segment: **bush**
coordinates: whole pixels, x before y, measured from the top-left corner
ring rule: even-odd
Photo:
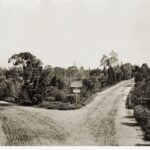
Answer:
[[[143,118],[145,118],[144,114],[144,110],[146,110],[140,105],[136,106],[134,108],[134,115],[137,121],[141,124],[142,124],[142,123],[145,119]]]
[[[4,98],[7,94],[7,89],[4,87],[0,87],[0,98]]]
[[[134,95],[133,94],[134,88],[132,89],[131,90],[128,96],[127,95],[126,104],[126,108],[129,109],[133,109],[134,107]]]
[[[131,109],[132,107],[131,106],[130,95],[128,95],[126,101],[125,105],[127,109]]]
[[[80,96],[79,95],[71,94],[66,97],[66,101],[72,104],[75,103],[77,102],[75,101],[79,102],[80,98]]]
[[[81,95],[82,97],[86,97],[88,93],[84,88],[81,90]]]
[[[45,96],[46,94],[45,100],[49,97],[54,97],[56,101],[65,101],[66,97],[66,95],[63,91],[56,89],[58,88],[53,87],[49,87],[46,91],[46,92]]]
[[[18,81],[16,81],[9,79],[7,81],[7,97],[10,97],[8,98],[9,100],[11,96],[12,99],[15,99],[15,101],[19,101],[20,98],[18,97],[22,94],[21,87],[21,83]]]
[[[150,119],[149,121],[150,118],[148,116],[146,123],[143,127],[144,132],[145,131],[149,131],[148,130],[150,131]]]
[[[52,102],[54,103],[50,103],[48,107],[47,108],[47,109],[51,109],[62,110],[73,110],[78,109],[82,107],[82,105],[76,104],[78,105],[74,104],[67,103],[61,102]]]
[[[37,107],[49,109],[62,110],[73,110],[81,108],[83,106],[80,104],[69,104],[71,103],[57,101],[53,102],[46,101],[42,101],[42,103],[37,105]]]
[[[96,78],[92,77],[91,78],[85,79],[83,81],[83,85],[86,89],[87,90],[92,90],[94,87],[96,82]]]
[[[5,101],[10,102],[16,102],[15,99],[16,98],[11,97],[7,97],[6,96]]]
[[[140,82],[143,80],[142,77],[142,73],[138,72],[135,74],[135,83]]]
[[[146,131],[144,137],[144,139],[150,141],[150,129]]]
[[[145,132],[144,136],[145,140],[149,140],[150,142],[150,118],[148,118],[148,120],[146,124],[143,129]]]
[[[56,101],[65,101],[66,97],[66,94],[64,92],[60,91],[58,91],[55,96]]]
[[[55,97],[49,97],[51,96],[47,97],[46,96],[45,101],[52,102],[56,100]]]
[[[146,124],[147,124],[150,117],[150,111],[148,110],[146,110],[148,109],[140,105],[138,105],[134,107],[134,115],[136,119],[140,124],[142,127],[142,129],[144,129]]]

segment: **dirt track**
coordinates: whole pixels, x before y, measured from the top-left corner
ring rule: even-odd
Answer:
[[[131,88],[133,84],[133,80],[129,80],[120,83],[102,92],[98,93],[91,103],[79,110],[67,111],[48,110],[30,107],[14,106],[8,103],[0,102],[0,145],[24,145],[28,146],[33,145],[94,145],[107,145],[111,146],[124,145],[148,145],[149,143],[142,140],[142,133],[140,129],[137,125],[133,117],[133,112],[125,109],[124,105],[126,97]]]

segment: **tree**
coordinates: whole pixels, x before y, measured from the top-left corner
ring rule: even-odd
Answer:
[[[117,82],[121,81],[123,78],[123,73],[120,66],[118,64],[118,66],[114,68],[115,78]]]
[[[33,105],[38,103],[42,101],[43,97],[43,90],[44,90],[41,83],[42,80],[41,80],[43,68],[42,67],[42,62],[33,55],[32,54],[28,52],[23,52],[25,53],[21,53],[13,55],[9,60],[9,63],[12,63],[14,67],[16,67],[20,69],[21,70],[21,74],[20,75],[22,78],[22,91],[20,95],[19,96],[19,102],[20,102],[27,105]]]
[[[59,67],[55,67],[54,70],[54,75],[61,77],[64,77],[66,73],[64,68]]]
[[[105,55],[103,55],[100,61],[101,66],[104,66],[102,67],[107,68],[109,60],[109,58]]]
[[[123,78],[124,80],[132,78],[133,74],[133,66],[129,63],[125,63],[127,64],[123,64],[121,67],[121,69],[123,73]]]
[[[83,80],[83,88],[84,86],[86,90],[92,90],[94,88],[96,81],[96,79],[92,77],[88,78]]]
[[[4,69],[2,68],[0,68],[0,98],[5,98],[7,95],[7,86],[6,79],[4,75]]]
[[[49,64],[48,66],[44,66],[46,67],[44,68],[42,73],[41,78],[42,83],[45,88],[51,85],[52,78],[54,77],[53,69]]]
[[[54,74],[54,70],[51,65],[47,65],[44,67],[44,71],[47,72],[48,75],[52,76]]]
[[[105,66],[103,69],[103,72],[104,76],[107,76],[107,70]]]
[[[135,73],[135,83],[140,82],[142,82],[143,78],[142,73],[138,71],[138,72]]]
[[[87,70],[83,69],[85,68],[81,66],[79,70],[78,70],[76,74],[75,72],[75,78],[78,80],[82,80],[88,77],[88,73]]]
[[[115,76],[113,67],[110,66],[108,69],[108,84],[110,84],[110,85],[114,83],[115,81]]]
[[[77,72],[78,74],[78,68],[75,66],[70,66],[72,67],[68,67],[67,71],[66,69],[66,74],[69,79],[69,84],[71,81],[72,80],[76,78],[76,76]]]
[[[101,70],[97,68],[97,69],[90,70],[89,75],[92,76],[100,76],[100,74],[104,73],[101,71],[103,70]]]
[[[115,51],[111,51],[109,55],[110,55],[109,60],[109,65],[113,66],[117,66],[118,65],[118,61],[119,61],[118,55]]]
[[[149,80],[150,76],[149,78],[150,74],[149,75],[150,68],[149,67],[145,62],[143,65],[142,63],[141,69],[142,75],[143,73],[143,77],[145,80]]]
[[[118,64],[118,60],[119,61],[118,55],[115,51],[111,51],[109,55],[109,57],[105,55],[103,55],[101,60],[100,63],[101,61],[101,66],[103,66],[103,70],[104,76],[108,77],[108,82],[109,84],[113,84],[116,80],[115,72],[114,71],[114,66],[115,68]]]
[[[109,55],[109,57],[105,55],[103,55],[101,61],[100,59],[101,66],[105,67],[106,68],[111,66],[114,67],[118,65],[118,61],[119,61],[118,55],[115,51],[111,51]]]

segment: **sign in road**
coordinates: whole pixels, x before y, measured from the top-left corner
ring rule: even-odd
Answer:
[[[81,92],[81,90],[79,89],[73,89],[73,93],[76,93],[77,94]]]
[[[82,88],[82,82],[80,81],[73,81],[71,84],[71,88]]]
[[[71,86],[72,89],[74,94],[76,95],[76,104],[78,99],[77,96],[81,93],[82,85],[82,81],[73,81],[70,86]]]

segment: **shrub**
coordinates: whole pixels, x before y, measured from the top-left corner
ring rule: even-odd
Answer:
[[[72,104],[75,103],[77,102],[75,101],[79,102],[80,98],[80,96],[79,95],[71,94],[66,97],[66,101]]]
[[[143,128],[144,131],[148,131],[149,130],[150,132],[150,119],[149,121],[150,118],[148,116],[147,119],[146,123]]]
[[[7,91],[5,87],[0,87],[0,98],[4,98],[7,94]]]
[[[148,120],[150,116],[150,111],[148,110],[146,110],[148,109],[140,105],[138,105],[134,107],[134,114],[137,121],[139,122],[143,129],[144,129],[144,127],[148,122]]]
[[[61,91],[58,91],[55,96],[56,101],[65,101],[66,97],[65,93]]]
[[[87,90],[92,90],[93,89],[96,82],[96,79],[94,77],[92,78],[93,77],[86,79],[83,80],[83,85],[86,89]]]
[[[58,88],[52,87],[48,87],[50,88],[47,88],[46,92],[45,96],[46,94],[45,99],[45,100],[49,97],[54,97],[56,101],[65,101],[66,97],[66,95],[63,91],[56,89]]]
[[[54,103],[50,103],[48,107],[47,108],[47,109],[51,109],[62,110],[73,110],[78,109],[82,107],[82,105],[78,104],[73,104],[61,102],[52,102]]]
[[[50,97],[46,97],[45,100],[46,101],[51,102],[56,100],[55,97],[49,96]]]
[[[126,104],[126,108],[129,109],[133,109],[134,107],[134,95],[133,94],[134,88],[132,89],[131,90],[128,96],[127,95]]]
[[[46,101],[42,101],[42,103],[38,104],[37,107],[47,108],[48,109],[63,110],[73,110],[81,108],[83,106],[80,104],[72,104],[65,102],[58,101],[52,102]]]
[[[11,97],[7,97],[6,96],[5,101],[10,102],[16,102],[15,98]]]
[[[87,91],[83,88],[81,91],[81,93],[82,97],[86,97],[87,95]]]
[[[146,131],[144,135],[144,139],[150,141],[150,129]]]
[[[144,125],[143,129],[145,132],[144,136],[145,140],[150,140],[150,115],[147,119],[147,123]]]
[[[12,79],[8,79],[7,82],[7,96],[10,97],[14,98],[15,99],[19,99],[19,95],[22,93],[21,90],[21,84],[19,82],[11,80]]]
[[[143,81],[142,80],[142,74],[139,72],[138,71],[135,75],[135,83]]]
[[[125,105],[127,109],[132,109],[132,105],[130,99],[130,95],[128,95],[126,101]]]

